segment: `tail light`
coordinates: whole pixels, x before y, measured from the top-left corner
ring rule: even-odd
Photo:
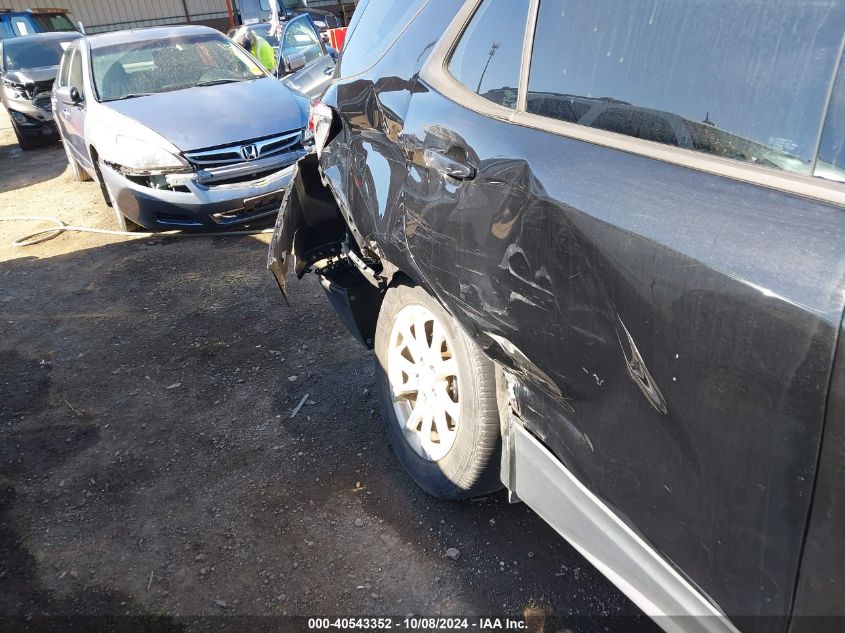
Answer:
[[[308,128],[313,135],[316,153],[319,157],[328,141],[332,126],[334,114],[331,108],[317,99],[311,104]]]

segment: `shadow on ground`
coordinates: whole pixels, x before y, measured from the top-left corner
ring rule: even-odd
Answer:
[[[31,150],[22,150],[16,142],[13,134],[4,137],[8,144],[0,144],[0,170],[4,174],[0,181],[0,193],[21,189],[42,182],[48,181],[58,177],[64,172],[67,166],[67,162],[60,142],[48,143]],[[5,112],[0,115],[5,117]]]
[[[220,237],[179,241],[133,240],[51,257],[38,247],[0,265],[0,573],[0,615],[22,617],[82,615],[161,616],[160,625],[168,628],[186,616],[243,615],[522,615],[527,609],[564,616],[616,616],[601,623],[608,630],[655,630],[624,597],[524,505],[509,505],[501,494],[463,504],[440,502],[421,493],[403,472],[389,449],[373,392],[373,360],[341,327],[314,279],[291,284],[291,306],[286,307],[263,264],[267,245],[252,238]],[[462,552],[457,562],[442,556],[449,546]]]

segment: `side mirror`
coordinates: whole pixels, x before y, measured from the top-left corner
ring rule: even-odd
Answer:
[[[84,25],[82,21],[78,21],[78,29],[81,34],[86,35],[86,33]]]
[[[70,86],[65,86],[57,89],[56,92],[56,97],[58,101],[66,105],[73,106],[79,105],[82,101],[82,98],[77,88]]]
[[[287,74],[293,73],[303,68],[306,64],[306,59],[304,54],[300,53],[294,53],[289,55],[284,55],[284,62],[285,70]]]

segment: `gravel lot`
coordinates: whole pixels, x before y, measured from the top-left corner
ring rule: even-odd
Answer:
[[[73,233],[27,249],[11,248],[10,241],[35,225],[0,221],[0,616],[82,615],[155,616],[162,630],[217,629],[222,618],[189,620],[188,616],[501,615],[532,615],[533,629],[542,630],[543,615],[575,616],[571,630],[650,631],[656,627],[526,506],[508,504],[503,493],[461,504],[436,501],[420,492],[403,472],[388,446],[374,396],[372,360],[336,319],[314,278],[291,284],[292,304],[286,307],[264,263],[269,236],[178,239],[137,239]],[[95,184],[70,182],[60,145],[25,153],[18,149],[4,112],[0,114],[0,216],[51,215],[71,224],[112,228],[112,218]],[[280,618],[262,620],[273,630],[291,630],[296,624]],[[461,552],[456,562],[443,555],[452,546]],[[290,413],[304,397],[307,402],[293,420]],[[6,620],[9,631],[24,620]]]

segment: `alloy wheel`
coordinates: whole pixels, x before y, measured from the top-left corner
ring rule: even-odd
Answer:
[[[405,307],[397,314],[391,333],[387,357],[387,372],[397,421],[408,444],[421,457],[430,461],[438,461],[447,455],[454,444],[460,421],[460,403],[458,385],[458,366],[448,334],[439,319],[424,306],[413,304]]]

